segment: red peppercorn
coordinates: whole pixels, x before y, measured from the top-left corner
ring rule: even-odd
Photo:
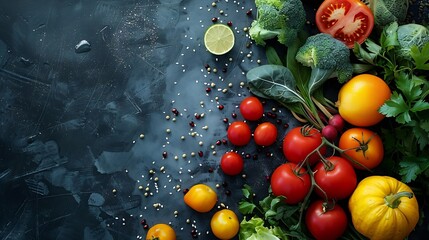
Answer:
[[[166,151],[165,150],[162,154],[163,159],[164,158],[167,158],[168,155]]]
[[[246,13],[246,15],[250,16],[251,14],[252,16],[252,10],[248,10]]]
[[[228,26],[232,26],[232,22],[230,21],[228,21],[227,24]]]
[[[228,123],[229,122],[228,118],[224,118],[223,121],[224,123]]]
[[[218,20],[218,18],[214,17],[210,20],[213,22],[217,22]]]
[[[224,105],[219,105],[218,108],[219,110],[223,110],[224,109]]]
[[[232,113],[232,117],[235,118],[237,117],[237,114],[236,113]]]
[[[206,90],[207,93],[211,92],[211,88],[209,87],[207,87]]]
[[[173,108],[172,111],[173,114],[177,116],[179,113],[179,111],[175,108]]]
[[[199,157],[203,157],[203,152],[201,151],[198,152]]]
[[[195,123],[192,121],[189,123],[190,127],[195,127]]]

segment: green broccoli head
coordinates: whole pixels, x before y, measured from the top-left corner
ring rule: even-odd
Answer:
[[[298,51],[296,55],[296,60],[305,66],[311,67],[315,71],[322,73],[322,69],[325,74],[331,72],[325,77],[331,77],[334,73],[338,78],[339,82],[345,82],[351,78],[353,70],[350,61],[350,50],[344,43],[325,33],[319,33],[308,38],[304,44]],[[314,76],[318,78],[323,76]]]
[[[249,32],[250,36],[257,44],[265,46],[266,40],[276,38],[281,43],[288,46],[295,40],[299,31],[304,27],[306,15],[302,2],[299,0],[256,0],[257,14],[257,19],[253,21]]]

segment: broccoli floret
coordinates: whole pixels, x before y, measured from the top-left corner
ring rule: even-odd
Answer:
[[[341,84],[342,83],[347,81],[352,77],[353,69],[350,60],[350,50],[344,43],[325,33],[319,33],[308,38],[302,47],[301,46],[296,55],[296,60],[305,66],[311,67],[312,71],[311,73],[310,82],[320,83],[331,77],[336,76]]]
[[[298,33],[304,26],[306,20],[306,16],[303,4],[302,4],[301,0],[256,0],[257,14],[257,19],[253,21],[249,30],[250,37],[259,45],[265,46],[266,40],[276,38],[282,44],[289,46],[296,38]]]

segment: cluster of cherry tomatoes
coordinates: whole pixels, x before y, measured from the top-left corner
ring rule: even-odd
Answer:
[[[258,146],[266,147],[276,143],[278,132],[276,125],[268,121],[258,124],[254,130],[252,136],[252,130],[246,121],[234,121],[229,126],[227,132],[227,137],[230,143],[236,146],[245,146],[253,139]],[[262,102],[257,97],[249,96],[242,100],[239,107],[240,113],[245,120],[250,121],[257,121],[261,119],[264,113],[264,108]],[[241,155],[233,151],[229,151],[222,155],[220,162],[220,166],[223,172],[228,175],[236,175],[242,172],[244,165],[243,159]]]

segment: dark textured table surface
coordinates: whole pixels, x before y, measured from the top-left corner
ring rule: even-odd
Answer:
[[[213,212],[203,214],[192,211],[183,202],[183,190],[197,183],[206,183],[218,191],[219,203],[236,211],[242,185],[246,183],[262,194],[266,194],[268,185],[266,178],[276,166],[284,161],[277,145],[261,150],[251,145],[239,148],[221,142],[226,138],[227,119],[231,122],[241,99],[250,94],[244,84],[246,71],[266,60],[260,48],[250,44],[245,28],[249,26],[255,14],[254,1],[234,0],[209,1],[205,0],[109,0],[89,1],[67,0],[11,1],[1,0],[0,8],[0,239],[142,239],[147,234],[141,223],[144,218],[149,226],[162,222],[171,224],[178,235],[178,239],[191,239],[191,230],[196,229],[200,239],[214,239],[210,232],[209,222]],[[223,23],[231,21],[236,40],[233,50],[226,55],[217,57],[206,52],[202,39],[205,29],[212,24],[212,17]],[[234,148],[246,156],[243,176],[229,177],[224,175],[217,165],[221,154]],[[285,124],[296,125],[287,112],[268,101],[264,111],[276,113],[277,118],[265,116],[263,120],[278,124],[280,131],[286,131]]]

